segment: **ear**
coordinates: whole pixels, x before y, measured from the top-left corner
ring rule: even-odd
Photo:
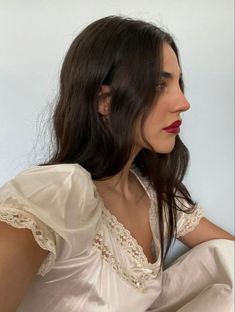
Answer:
[[[100,89],[99,96],[98,107],[98,111],[101,115],[106,116],[108,115],[110,111],[111,93],[110,86],[106,85],[102,85]]]

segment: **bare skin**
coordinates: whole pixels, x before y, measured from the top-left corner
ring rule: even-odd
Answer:
[[[30,286],[35,275],[39,267],[49,252],[41,248],[35,240],[30,230],[26,229],[19,229],[11,226],[4,222],[0,222],[0,311],[9,312],[15,312],[23,297],[26,291]]]

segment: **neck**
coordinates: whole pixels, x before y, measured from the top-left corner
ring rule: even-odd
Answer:
[[[119,195],[125,199],[127,199],[131,198],[132,194],[131,188],[133,180],[136,179],[130,171],[131,166],[136,156],[139,152],[140,150],[139,148],[135,148],[132,153],[131,156],[128,161],[120,172],[113,176],[107,179],[100,181],[94,181],[95,185],[101,190],[101,192],[104,190],[111,191]]]

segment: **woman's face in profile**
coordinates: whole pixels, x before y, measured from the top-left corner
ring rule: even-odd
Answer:
[[[154,148],[155,152],[164,153],[169,153],[173,150],[177,133],[170,133],[163,129],[167,127],[177,120],[181,120],[180,113],[188,110],[190,107],[189,103],[182,92],[179,84],[181,71],[178,62],[177,58],[172,48],[166,43],[163,44],[163,69],[161,83],[157,88],[160,89],[161,94],[157,101],[154,103],[152,108],[144,123],[143,132],[145,137],[151,146]],[[137,134],[137,146],[141,148],[143,147],[148,148],[140,135]]]

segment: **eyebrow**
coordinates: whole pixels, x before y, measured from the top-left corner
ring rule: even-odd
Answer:
[[[162,77],[168,79],[173,79],[174,75],[172,73],[163,71],[164,72],[160,72],[160,77]],[[180,80],[182,77],[182,72],[180,72],[179,77]]]

